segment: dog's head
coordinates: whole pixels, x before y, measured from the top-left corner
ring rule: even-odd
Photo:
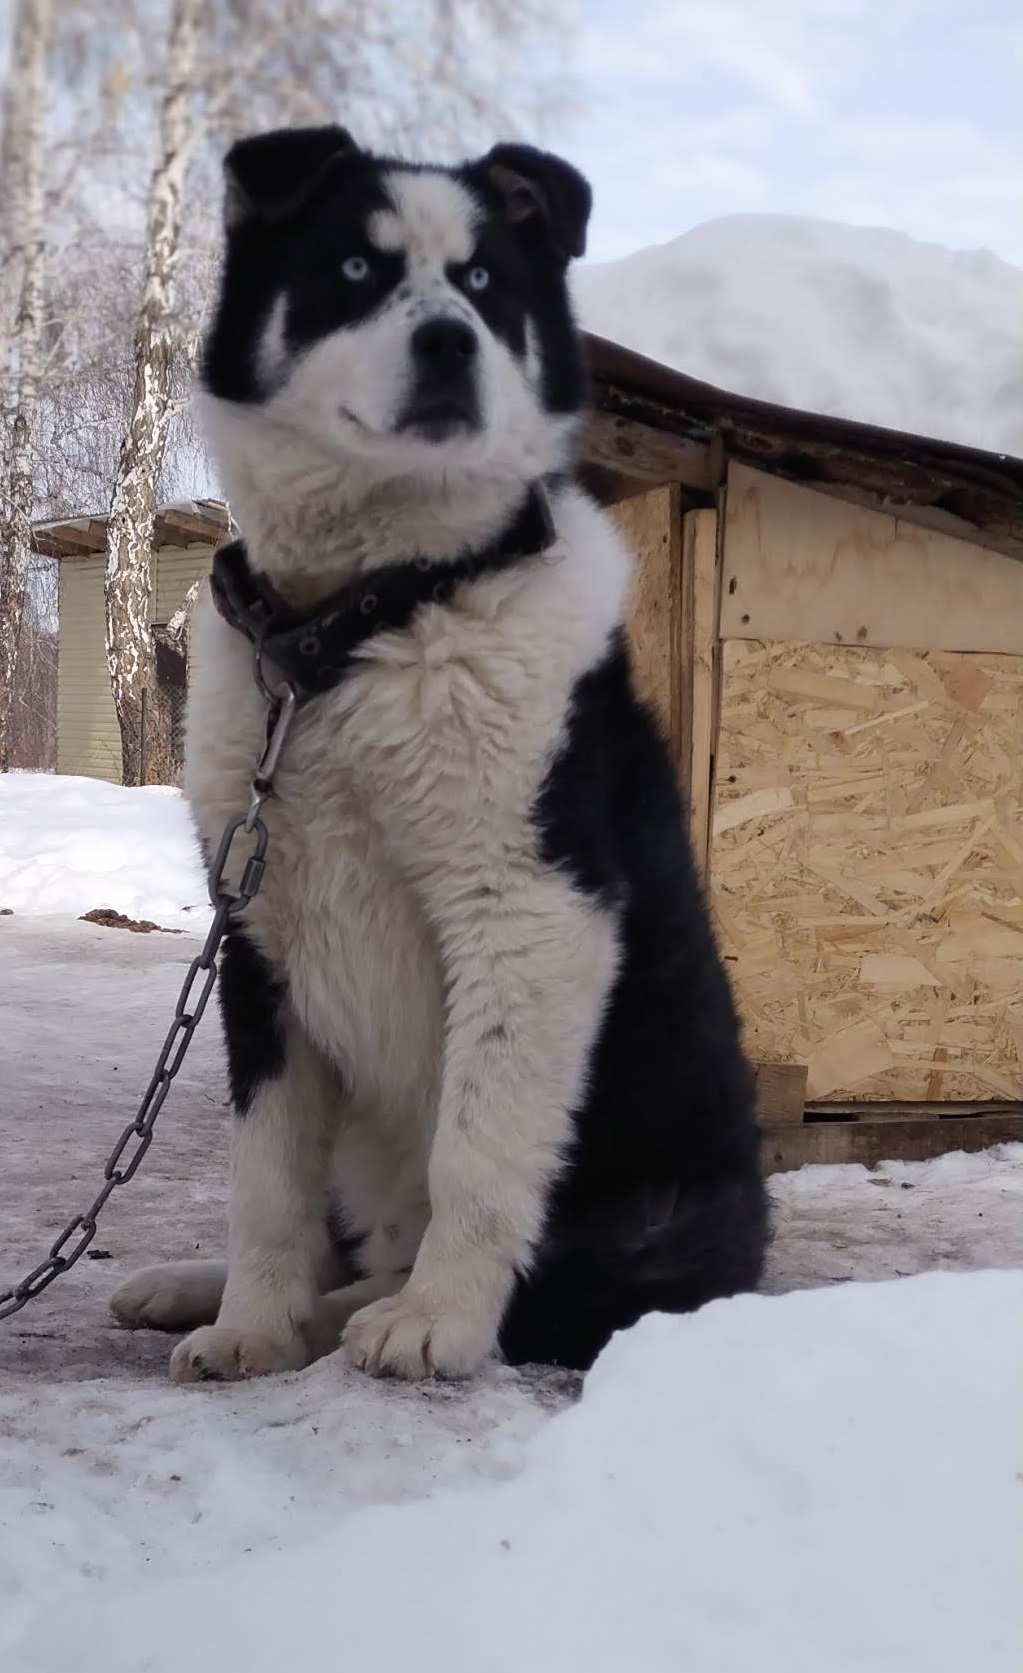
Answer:
[[[592,195],[586,182],[568,163],[525,145],[499,144],[481,159],[453,168],[413,166],[366,153],[339,127],[274,132],[238,142],[227,156],[226,249],[220,296],[204,355],[203,384],[219,410],[218,432],[228,419],[230,449],[257,441],[261,417],[327,462],[334,458],[376,481],[410,474],[420,478],[488,467],[524,480],[567,463],[587,388],[566,286],[567,263],[583,251]]]

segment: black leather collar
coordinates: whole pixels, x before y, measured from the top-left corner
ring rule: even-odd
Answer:
[[[243,540],[221,548],[214,556],[211,583],[214,602],[221,616],[261,649],[262,656],[274,663],[302,700],[327,691],[341,683],[359,646],[379,631],[406,627],[421,604],[448,602],[461,583],[506,568],[520,558],[542,554],[554,543],[555,535],[544,485],[531,486],[522,508],[508,529],[489,548],[448,561],[417,557],[392,563],[338,590],[312,611],[304,614],[292,610],[264,577],[252,571]]]

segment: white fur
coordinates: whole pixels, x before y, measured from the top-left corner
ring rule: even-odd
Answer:
[[[561,489],[553,503],[558,539],[553,551],[462,587],[449,605],[422,607],[407,630],[373,636],[343,684],[299,711],[264,816],[270,833],[265,879],[244,924],[289,985],[286,1074],[262,1087],[237,1129],[231,1194],[229,1273],[218,1318],[175,1350],[175,1376],[246,1375],[302,1363],[327,1347],[357,1300],[344,1337],[356,1362],[376,1374],[467,1373],[491,1350],[516,1274],[528,1270],[552,1181],[560,1167],[619,954],[616,921],[541,858],[530,812],[564,734],[573,685],[600,657],[624,613],[629,560],[609,521],[575,489]],[[414,551],[441,557],[490,538],[531,479],[562,461],[570,426],[541,412],[529,375],[487,336],[494,374],[483,440],[424,450],[421,466],[393,436],[377,457],[356,446],[323,403],[340,376],[369,384],[401,350],[393,314],[315,348],[266,405],[245,410],[210,402],[211,432],[252,558],[296,602],[322,596],[350,574]],[[208,843],[245,804],[265,721],[246,643],[204,603],[196,616],[185,791]],[[323,1214],[328,1179],[363,1246],[369,1276],[360,1290],[320,1297],[330,1286]],[[449,259],[440,231],[429,246],[430,215],[458,222],[437,177],[424,176],[395,194],[406,243],[428,262]],[[136,1291],[127,1312],[152,1304]]]
[[[445,173],[431,170],[416,172],[396,170],[384,175],[382,184],[394,207],[392,211],[378,211],[370,218],[368,229],[371,240],[383,251],[403,251],[411,265],[434,267],[468,262],[473,252],[481,208],[466,188]]]

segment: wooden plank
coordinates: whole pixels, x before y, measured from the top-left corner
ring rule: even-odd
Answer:
[[[957,538],[1019,560],[1023,555],[1022,526],[1018,517],[1014,522],[1001,518],[997,526],[980,527],[936,504],[914,503],[901,498],[898,503],[898,514],[900,521]],[[848,481],[827,482],[819,480],[812,484],[816,492],[891,515],[892,503],[883,493],[858,486]]]
[[[803,1119],[807,1081],[807,1069],[805,1065],[792,1063],[759,1063],[753,1065],[756,1095],[757,1118],[763,1127],[801,1123]]]
[[[183,547],[195,542],[207,543],[213,549],[220,543],[227,528],[227,518],[202,515],[174,509],[169,509],[157,514],[154,530],[153,547],[157,548],[167,545]]]
[[[720,705],[721,670],[718,631],[720,600],[718,552],[718,516],[714,509],[702,509],[686,513],[683,524],[683,594],[682,661],[683,702],[691,709],[687,743],[690,751],[689,784],[690,827],[694,853],[701,876],[706,879],[709,868],[714,769]]]
[[[836,1122],[771,1125],[763,1130],[761,1151],[764,1173],[790,1171],[808,1164],[858,1163],[870,1167],[889,1160],[927,1160],[956,1150],[977,1151],[994,1145],[1023,1141],[1023,1105],[1018,1113],[1004,1113],[963,1118],[954,1116],[942,1119]]]
[[[803,1118],[809,1123],[827,1124],[841,1121],[880,1122],[932,1119],[968,1119],[1006,1114],[1023,1116],[1023,1100],[994,1100],[954,1102],[939,1099],[917,1101],[895,1101],[865,1104],[854,1101],[807,1102]]]
[[[584,465],[635,479],[650,487],[678,483],[690,488],[708,491],[715,487],[711,451],[708,445],[600,410],[591,413],[582,441],[581,460]]]
[[[688,787],[688,703],[683,701],[681,637],[682,617],[681,506],[678,486],[658,488],[615,506],[612,515],[637,559],[633,590],[629,630],[637,689],[658,713],[681,776]]]
[[[722,638],[825,643],[931,650],[1023,654],[1023,563],[967,541],[911,524],[895,516],[857,506],[733,462],[729,466],[724,530],[725,574],[721,615]]]

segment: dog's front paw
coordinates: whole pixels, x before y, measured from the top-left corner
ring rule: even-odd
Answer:
[[[406,1291],[372,1303],[353,1315],[344,1331],[342,1339],[355,1365],[372,1375],[419,1379],[437,1376],[457,1378],[471,1374],[493,1348],[497,1332],[489,1320],[481,1320],[467,1313],[430,1308]]]
[[[311,1356],[304,1341],[297,1333],[286,1341],[262,1333],[241,1331],[218,1326],[197,1329],[175,1348],[170,1361],[170,1372],[173,1380],[182,1383],[241,1380],[304,1368]]]

